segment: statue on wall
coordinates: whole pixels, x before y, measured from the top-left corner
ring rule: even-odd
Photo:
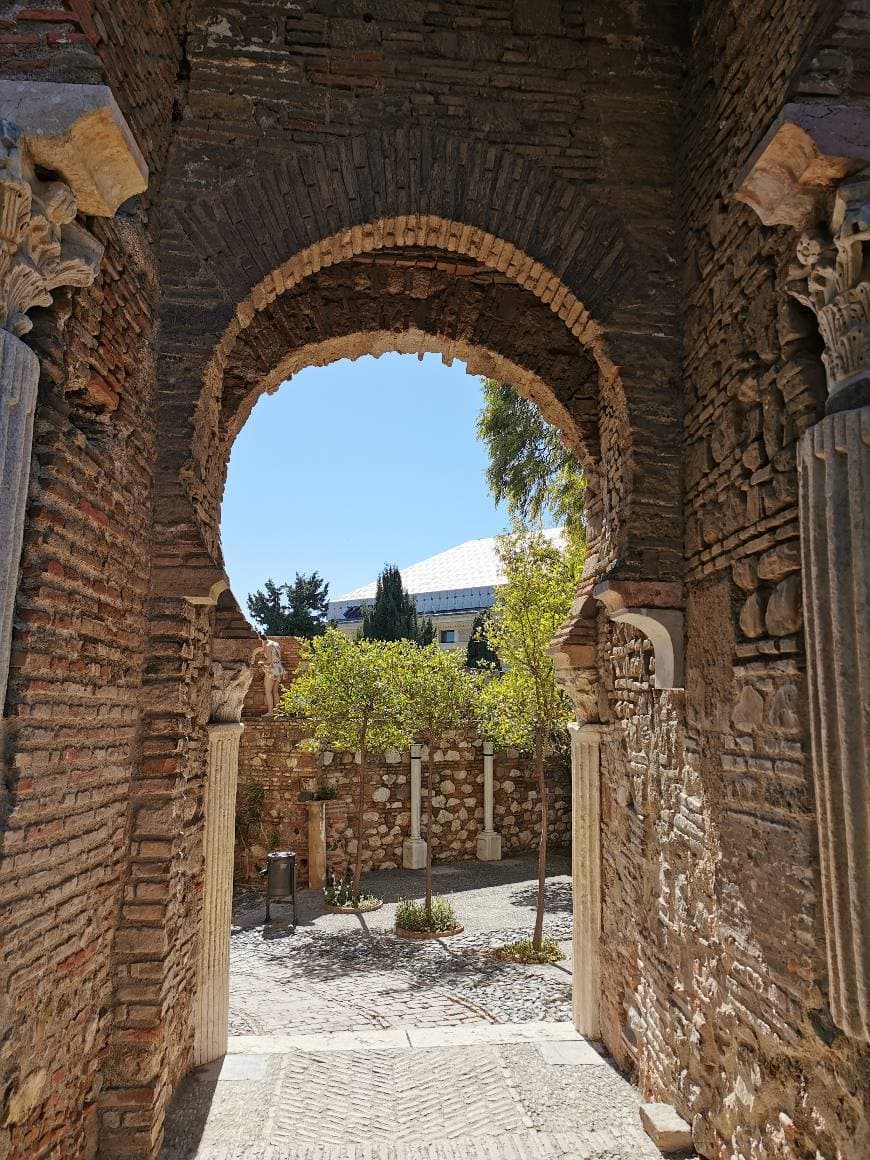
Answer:
[[[280,690],[280,684],[285,672],[282,660],[280,647],[277,642],[268,639],[265,635],[261,633],[259,646],[254,650],[251,659],[251,664],[261,669],[263,673],[266,709],[263,715],[270,715],[277,706]]]

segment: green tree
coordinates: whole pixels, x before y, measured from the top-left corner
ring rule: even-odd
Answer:
[[[502,666],[498,657],[490,644],[487,630],[489,615],[485,609],[477,614],[473,623],[466,651],[466,666],[471,669],[484,669],[501,671]]]
[[[307,719],[312,729],[312,743],[359,754],[358,779],[357,839],[352,897],[359,900],[364,838],[364,816],[368,776],[369,754],[393,747],[403,748],[410,743],[403,702],[397,687],[395,674],[401,661],[400,646],[395,643],[369,640],[349,640],[334,628],[327,628],[325,633],[307,642],[301,653],[301,673],[282,699],[282,708]]]
[[[425,744],[428,750],[427,766],[428,776],[425,817],[426,846],[425,885],[425,904],[427,920],[432,920],[432,801],[434,778],[434,753],[446,731],[468,724],[475,711],[478,678],[465,667],[460,652],[442,649],[434,642],[424,647],[416,647],[412,642],[402,642],[397,678],[403,701],[407,729],[412,736]]]
[[[526,523],[539,524],[547,511],[564,527],[575,555],[582,555],[585,543],[585,479],[575,454],[562,443],[558,430],[546,423],[536,405],[518,394],[512,386],[489,379],[483,379],[483,406],[477,418],[477,436],[486,444],[489,460],[486,476],[489,488],[496,502],[505,501],[512,516]]]
[[[328,585],[316,571],[308,575],[297,572],[293,584],[276,585],[270,578],[266,582],[264,588],[248,596],[247,601],[248,610],[252,617],[268,634],[309,638],[322,634],[325,629],[328,604]]]
[[[541,533],[521,530],[500,538],[498,550],[507,582],[497,591],[488,626],[489,640],[506,668],[504,674],[487,682],[480,693],[481,732],[497,745],[532,752],[540,802],[540,835],[538,869],[538,896],[533,945],[538,952],[542,947],[546,870],[548,812],[545,759],[564,740],[566,727],[573,717],[571,703],[556,683],[554,667],[549,651],[551,641],[570,610],[575,584],[575,569],[570,556],[562,554]]]
[[[419,620],[414,598],[405,591],[400,571],[395,565],[386,565],[377,580],[375,602],[363,608],[362,639],[392,641],[407,639],[424,646],[434,641],[434,628],[430,619]]]

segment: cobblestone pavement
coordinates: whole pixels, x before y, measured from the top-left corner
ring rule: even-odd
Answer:
[[[535,859],[515,858],[496,863],[469,863],[434,868],[435,890],[450,898],[466,932],[450,939],[421,942],[396,939],[392,933],[396,898],[419,895],[422,877],[417,872],[381,872],[367,877],[366,886],[386,902],[382,909],[360,917],[324,913],[320,895],[305,890],[301,894],[297,930],[278,924],[265,931],[262,893],[250,890],[237,891],[231,952],[231,1034],[289,1034],[299,1030],[327,1032],[348,1029],[438,1025],[484,1020],[515,1022],[570,1019],[570,962],[533,968],[499,963],[490,957],[490,949],[531,931],[536,896]],[[549,865],[547,929],[570,955],[570,883],[567,860],[556,856]]]
[[[296,931],[278,922],[264,931],[262,898],[256,890],[237,892],[231,955],[231,1038],[227,1057],[188,1076],[170,1109],[162,1160],[590,1160],[646,1160],[660,1155],[639,1127],[637,1093],[570,1024],[570,963],[539,969],[494,962],[488,951],[531,928],[535,895],[534,859],[513,859],[498,863],[436,868],[436,890],[451,897],[466,933],[451,939],[409,943],[390,934],[396,897],[419,895],[420,876],[396,871],[370,875],[366,884],[387,902],[381,910],[362,917],[324,914],[319,896],[304,892]],[[570,884],[565,860],[552,860],[547,929],[560,940],[570,940]]]

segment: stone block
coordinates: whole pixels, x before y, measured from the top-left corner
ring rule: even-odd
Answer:
[[[690,1149],[692,1142],[691,1129],[689,1125],[670,1104],[656,1102],[640,1105],[640,1117],[643,1128],[660,1150],[666,1154]]]
[[[422,869],[426,864],[426,842],[421,839],[408,838],[404,840],[402,848],[402,864],[405,869]]]

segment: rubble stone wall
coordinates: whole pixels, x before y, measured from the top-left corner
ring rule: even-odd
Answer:
[[[308,807],[299,794],[313,795],[322,785],[335,790],[338,796],[325,802],[328,867],[338,875],[355,859],[358,779],[353,753],[310,753],[299,747],[306,730],[300,723],[275,718],[247,719],[241,743],[239,769],[239,799],[242,803],[251,782],[265,790],[261,822],[236,843],[236,880],[257,882],[256,873],[269,849],[295,849],[300,884],[307,884],[307,843]],[[435,777],[433,803],[433,857],[438,862],[475,859],[477,834],[483,829],[483,757],[481,744],[463,731],[446,735],[435,753]],[[391,869],[402,866],[402,841],[410,835],[410,753],[395,751],[371,758],[365,812],[364,869]],[[529,757],[509,751],[494,754],[494,814],[496,831],[501,834],[503,855],[537,849],[539,831],[539,797]],[[570,775],[567,757],[548,763],[549,814],[548,837],[552,847],[570,847]],[[422,776],[424,804],[429,765],[424,746]]]
[[[754,213],[731,199],[737,173],[788,93],[795,65],[803,58],[807,69],[798,86],[807,97],[847,102],[861,92],[868,28],[867,13],[845,15],[852,37],[831,22],[826,47],[812,53],[815,37],[836,14],[828,4],[781,5],[705,2],[694,30],[685,107],[684,235],[686,247],[684,320],[687,610],[686,693],[652,689],[650,645],[633,630],[606,624],[601,627],[599,661],[607,697],[608,728],[602,743],[602,1030],[608,1047],[650,1096],[673,1102],[695,1128],[695,1144],[704,1156],[766,1157],[859,1156],[868,1149],[868,1054],[834,1027],[826,1001],[827,977],[808,728],[798,532],[796,440],[824,412],[825,384],[815,320],[787,297],[784,282],[797,237],[792,229],[763,227]]]

